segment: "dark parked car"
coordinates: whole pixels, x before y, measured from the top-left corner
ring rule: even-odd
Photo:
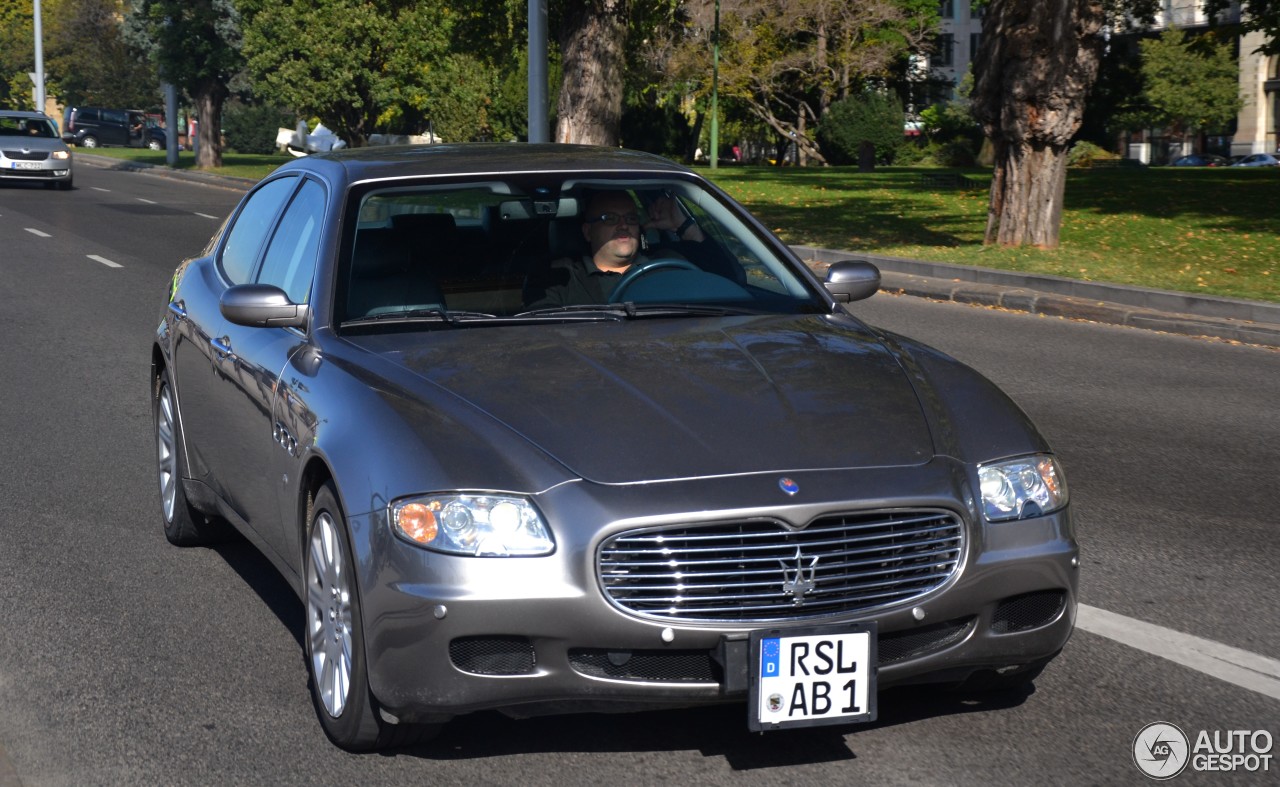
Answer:
[[[166,148],[167,141],[164,129],[160,127],[142,111],[91,107],[72,107],[65,110],[62,136],[65,142],[89,149],[101,146],[144,147],[154,150],[162,150]]]
[[[1172,166],[1215,167],[1230,166],[1231,160],[1225,157],[1214,154],[1191,154],[1178,158],[1172,162]]]
[[[838,262],[820,281],[782,242],[716,186],[663,158],[622,150],[561,145],[474,145],[363,148],[295,159],[250,190],[205,251],[179,266],[162,308],[151,352],[151,381],[164,533],[176,545],[220,539],[229,523],[262,551],[304,602],[306,660],[318,719],[332,742],[356,751],[420,740],[452,717],[487,708],[518,715],[739,702],[751,730],[876,719],[878,689],[913,682],[988,689],[1030,682],[1067,642],[1075,622],[1078,556],[1062,468],[1027,416],[986,378],[935,349],[865,324],[845,308],[879,289],[879,272],[866,261]]]
[[[0,180],[41,182],[47,187],[70,189],[73,183],[73,166],[72,153],[60,138],[56,126],[51,119],[41,113],[25,111],[0,110]]]

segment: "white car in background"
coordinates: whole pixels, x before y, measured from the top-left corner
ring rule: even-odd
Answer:
[[[46,187],[56,187],[63,190],[72,188],[73,172],[71,151],[63,141],[55,123],[41,112],[0,110],[0,180],[19,180],[43,182]]]

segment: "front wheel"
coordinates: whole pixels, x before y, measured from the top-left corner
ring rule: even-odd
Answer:
[[[159,151],[163,149],[163,146],[159,140],[155,138],[151,138],[148,143],[148,148],[153,151]]]
[[[90,135],[85,137],[80,141],[79,145],[85,148],[93,149],[98,147],[99,143],[95,136]]]
[[[306,627],[304,638],[313,702],[322,727],[332,743],[349,751],[368,751],[407,745],[423,740],[435,728],[406,724],[391,724],[384,720],[369,687],[360,600],[345,519],[331,484],[326,484],[318,492],[309,508],[307,546],[305,551]]]
[[[158,458],[158,478],[164,530],[167,540],[175,546],[195,546],[215,543],[226,538],[226,527],[222,522],[212,520],[190,505],[186,497],[181,475],[185,463],[182,458],[183,444],[180,420],[168,371],[163,369],[156,379],[153,400],[153,416]]]

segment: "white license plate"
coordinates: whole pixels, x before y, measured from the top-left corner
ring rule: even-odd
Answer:
[[[42,169],[44,166],[43,162],[21,161],[15,161],[10,163],[13,169]]]
[[[748,719],[750,730],[761,731],[793,727],[874,721],[876,717],[876,626],[866,624],[752,632],[751,639],[751,662]]]

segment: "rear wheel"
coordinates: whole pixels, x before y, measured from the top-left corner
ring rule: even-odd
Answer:
[[[370,691],[366,662],[360,601],[346,523],[332,486],[326,483],[309,507],[307,547],[305,551],[306,615],[305,647],[313,700],[322,728],[333,743],[348,751],[367,751],[408,745],[422,740],[437,728],[406,724],[391,724],[383,718]]]
[[[160,151],[163,147],[160,141],[157,138],[151,137],[148,143],[148,148],[153,151]]]
[[[162,370],[156,380],[153,401],[153,418],[157,447],[158,475],[164,532],[168,541],[176,546],[194,546],[208,544],[223,540],[226,535],[226,526],[220,521],[213,521],[190,505],[183,489],[181,473],[185,463],[182,457],[183,443],[176,403],[167,370]]]

